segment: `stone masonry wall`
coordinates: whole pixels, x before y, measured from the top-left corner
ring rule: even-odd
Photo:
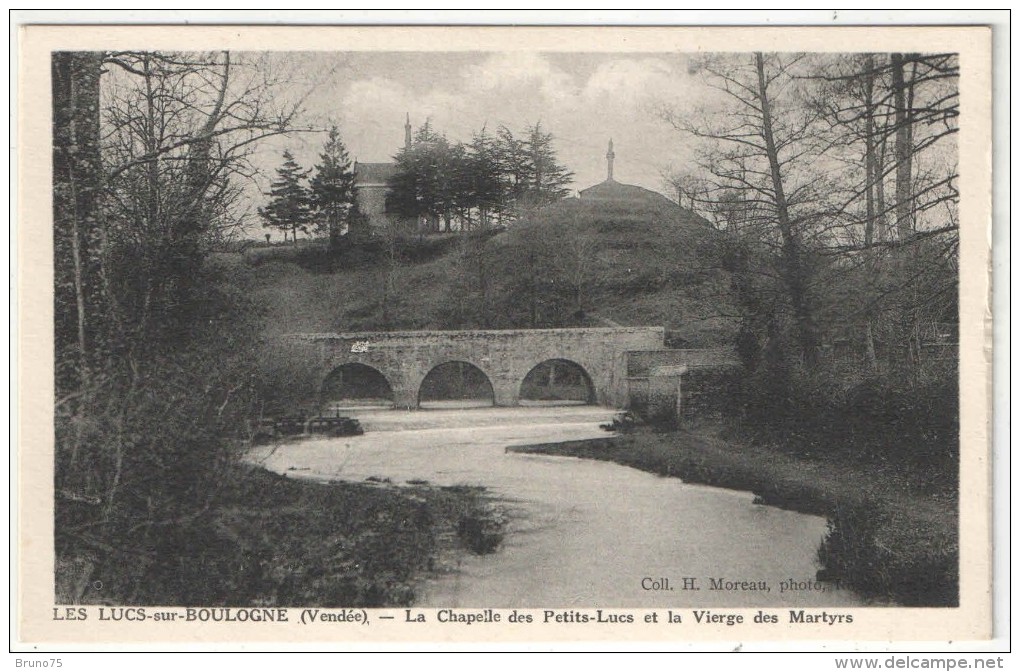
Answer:
[[[663,348],[664,330],[659,327],[623,327],[615,328],[453,331],[369,332],[339,334],[297,334],[289,336],[290,347],[314,359],[321,373],[319,384],[334,369],[344,364],[356,362],[373,367],[385,376],[393,389],[396,406],[402,408],[417,408],[420,385],[426,376],[435,366],[452,361],[463,361],[474,365],[486,374],[493,386],[496,406],[512,406],[518,404],[521,383],[532,368],[549,359],[565,359],[576,363],[586,371],[594,384],[597,403],[610,406],[626,406],[628,399],[628,352],[656,350]]]
[[[644,417],[654,420],[688,420],[697,415],[716,415],[729,386],[724,384],[740,361],[732,349],[688,349],[660,350],[628,353],[628,393],[629,407]]]

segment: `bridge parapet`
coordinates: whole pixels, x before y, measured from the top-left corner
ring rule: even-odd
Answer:
[[[480,369],[491,381],[496,405],[514,405],[518,403],[522,381],[534,367],[548,360],[567,360],[581,366],[591,379],[598,404],[623,407],[627,404],[627,352],[663,348],[665,333],[663,327],[595,327],[571,329],[545,329],[312,333],[292,334],[287,336],[297,349],[315,353],[324,378],[331,371],[346,364],[358,363],[374,368],[386,378],[393,390],[396,406],[408,408],[417,408],[419,391],[426,375],[435,367],[448,362],[466,362]]]
[[[581,340],[595,338],[625,338],[631,336],[637,337],[641,343],[651,343],[653,347],[661,347],[665,337],[664,327],[635,326],[631,327],[600,327],[490,330],[416,330],[360,332],[316,332],[287,334],[285,338],[290,339],[317,342],[346,341],[368,341],[372,343],[393,343],[408,342],[419,344],[440,341],[457,341],[476,342],[480,340],[496,340],[505,341],[520,340],[533,341],[537,339],[570,340]]]

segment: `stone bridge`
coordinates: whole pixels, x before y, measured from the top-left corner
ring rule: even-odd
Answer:
[[[447,331],[415,331],[324,334],[295,334],[288,337],[292,348],[306,351],[303,356],[310,357],[321,374],[320,385],[328,375],[345,365],[354,364],[370,367],[383,375],[391,389],[394,405],[399,408],[418,408],[423,381],[434,368],[450,362],[462,362],[472,365],[484,373],[491,385],[495,406],[515,406],[520,402],[522,383],[532,370],[551,359],[576,364],[586,375],[593,393],[590,400],[601,405],[624,407],[628,402],[628,352],[663,349],[664,329],[660,327],[611,327],[602,328]]]

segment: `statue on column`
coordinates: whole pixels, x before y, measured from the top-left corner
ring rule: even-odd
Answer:
[[[608,151],[606,156],[607,160],[607,181],[614,181],[613,172],[613,163],[615,158],[615,154],[613,148],[613,142],[610,138],[608,146]]]

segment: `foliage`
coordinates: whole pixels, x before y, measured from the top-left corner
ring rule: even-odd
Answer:
[[[425,220],[427,230],[438,231],[440,219],[445,217],[448,231],[461,191],[459,185],[464,173],[464,163],[461,147],[452,145],[442,134],[436,132],[428,121],[416,132],[412,145],[401,149],[396,158],[397,169],[390,181],[387,203],[387,210],[406,218]]]
[[[350,157],[336,126],[332,126],[320,157],[320,163],[315,166],[315,173],[312,177],[309,184],[311,199],[316,216],[324,218],[317,228],[324,230],[329,236],[331,247],[336,248],[343,230],[343,224],[349,220],[354,204],[354,186],[355,178]]]
[[[441,567],[454,536],[484,520],[486,535],[465,537],[461,543],[470,550],[478,543],[489,553],[499,518],[477,488],[391,488],[366,484],[301,482],[254,468],[234,465],[223,471],[224,480],[203,516],[167,523],[160,531],[107,554],[79,555],[87,558],[88,567],[67,568],[66,574],[87,573],[93,580],[82,582],[80,595],[61,594],[62,602],[198,606],[367,607],[408,606],[414,602],[416,574]]]
[[[826,579],[853,588],[863,595],[894,600],[905,606],[959,606],[959,549],[955,534],[948,535],[924,526],[897,511],[887,511],[875,506],[839,506],[827,522],[827,532],[817,552]]]
[[[849,380],[838,371],[819,369],[808,374],[793,368],[763,367],[745,379],[738,392],[742,401],[733,408],[748,435],[755,440],[781,446],[800,455],[825,458],[857,460],[911,472],[933,492],[955,493],[958,485],[959,435],[959,398],[954,363],[939,361],[922,377],[911,380],[888,374],[873,374],[857,381]]]
[[[719,106],[687,114],[666,108],[661,114],[695,143],[700,169],[675,176],[675,184],[699,193],[722,235],[707,241],[701,253],[717,259],[729,274],[731,295],[741,318],[736,347],[746,370],[733,411],[747,435],[801,454],[861,460],[916,472],[935,491],[954,492],[957,486],[959,395],[955,380],[958,324],[958,217],[957,166],[958,62],[948,54],[884,54],[820,55],[759,53],[747,55],[711,55],[696,60],[694,66],[719,93]]]
[[[273,181],[269,192],[270,200],[266,207],[258,209],[266,227],[279,229],[292,234],[292,240],[296,242],[298,229],[307,235],[309,226],[312,222],[312,197],[308,189],[303,183],[310,171],[302,170],[290,152],[286,150],[283,153],[283,163],[277,170],[277,178]]]
[[[249,173],[249,155],[258,140],[290,130],[295,110],[255,58],[236,59],[230,53],[56,52],[53,57],[54,113],[55,356],[57,361],[55,420],[55,538],[59,561],[77,558],[95,567],[148,566],[154,546],[169,530],[203,524],[223,484],[222,474],[236,457],[229,441],[258,411],[252,378],[257,315],[248,301],[242,278],[208,264],[209,253],[229,235],[238,218],[237,181]],[[126,596],[144,589],[145,576],[119,573]]]
[[[719,227],[729,234],[716,253],[734,274],[734,290],[743,312],[742,344],[749,361],[759,359],[767,343],[794,366],[813,367],[830,345],[849,336],[875,370],[880,337],[906,342],[932,322],[954,321],[957,242],[956,135],[958,65],[954,56],[939,54],[875,54],[824,56],[760,54],[715,56],[700,57],[693,65],[720,94],[720,106],[691,114],[664,108],[663,117],[696,142],[699,171],[676,176],[677,184],[694,184]],[[916,361],[919,346],[901,350],[887,343],[888,365],[905,352]]]
[[[250,251],[244,257],[257,266],[255,299],[269,311],[268,325],[299,332],[396,329],[445,329],[604,326],[614,324],[659,324],[676,331],[671,340],[687,347],[712,347],[731,343],[739,322],[730,294],[728,276],[702,248],[721,234],[677,209],[619,210],[574,199],[565,199],[540,210],[506,230],[473,231],[398,239],[393,247],[393,284],[396,288],[385,323],[380,305],[379,275],[389,262],[389,248],[383,239],[373,239],[343,249],[338,256],[330,256],[320,247],[299,247],[292,256],[284,246]],[[577,287],[581,287],[579,311]]]
[[[558,163],[553,146],[554,136],[550,133],[543,132],[540,121],[527,130],[527,139],[525,145],[527,156],[525,165],[528,187],[522,196],[532,205],[541,205],[554,202],[567,196],[570,191],[566,188],[574,175]]]
[[[522,213],[562,199],[569,193],[566,187],[573,175],[557,162],[552,134],[544,132],[538,123],[526,130],[526,139],[518,139],[507,127],[500,127],[494,137],[484,128],[474,134],[470,143],[452,143],[427,122],[415,134],[411,145],[400,150],[396,157],[397,169],[391,180],[387,209],[413,221],[423,220],[426,232],[487,229],[492,222],[500,224],[517,219]]]

